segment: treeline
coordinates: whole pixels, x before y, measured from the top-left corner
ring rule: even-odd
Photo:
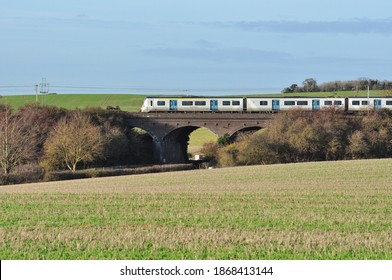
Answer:
[[[282,90],[283,93],[290,93],[313,92],[323,92],[346,91],[354,91],[367,90],[368,86],[370,90],[385,90],[392,89],[392,81],[385,80],[381,81],[376,79],[361,78],[357,80],[337,81],[326,82],[319,85],[314,78],[308,78],[303,81],[301,86],[297,84],[292,84],[291,86],[287,87]]]
[[[98,108],[93,108],[73,111],[55,107],[44,107],[32,105],[27,105],[14,112],[9,106],[0,105],[0,165],[3,176],[42,177],[43,172],[68,169],[74,173],[77,169],[95,167],[142,164],[152,163],[151,153],[152,141],[151,137],[146,133],[129,128],[127,121],[127,114],[115,111],[108,111]]]
[[[323,110],[311,113],[299,111],[289,111],[280,113],[265,129],[250,135],[245,134],[241,136],[234,142],[230,142],[224,137],[217,143],[208,143],[203,146],[203,153],[213,161],[212,162],[221,166],[285,163],[332,160],[376,158],[392,157],[392,116],[390,111],[372,111],[363,116],[346,117],[340,113],[333,110]]]

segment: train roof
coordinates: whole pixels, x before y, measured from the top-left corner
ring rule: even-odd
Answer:
[[[353,98],[366,99],[369,97],[363,96],[347,96],[343,97],[337,96],[327,96],[323,97],[315,96],[279,96],[273,97],[269,96],[265,97],[261,96],[218,96],[220,97],[214,96],[202,96],[190,95],[188,96],[146,96],[145,99],[150,98],[172,99],[175,98],[181,99],[190,98],[197,98],[216,99],[241,98],[250,99],[254,98],[261,99],[271,99],[276,98],[287,99],[291,98],[306,99],[336,99]],[[392,96],[371,96],[368,98],[391,98],[392,100]]]
[[[164,99],[177,98],[198,98],[219,99],[236,98],[245,98],[247,97],[235,96],[222,96],[218,97],[214,96],[200,96],[189,95],[185,96],[147,96],[144,98],[160,98]]]

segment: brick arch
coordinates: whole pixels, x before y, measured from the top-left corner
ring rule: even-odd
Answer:
[[[241,114],[205,112],[201,113],[191,113],[126,113],[128,117],[128,122],[130,127],[138,127],[146,131],[153,136],[154,146],[152,153],[154,154],[156,163],[178,163],[187,161],[186,154],[184,151],[185,136],[180,133],[189,135],[190,131],[203,127],[209,130],[219,137],[223,136],[226,134],[232,135],[239,131],[257,126],[262,127],[275,118],[275,114],[249,114],[245,113]],[[175,140],[179,137],[183,139],[180,141]],[[172,134],[173,133],[178,133],[178,135]]]

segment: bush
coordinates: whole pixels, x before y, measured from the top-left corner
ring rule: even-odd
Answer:
[[[274,164],[280,162],[278,155],[274,151],[271,146],[271,145],[267,140],[265,136],[265,131],[263,132],[254,134],[247,139],[242,142],[240,151],[238,157],[239,163],[243,165],[268,164]]]
[[[229,166],[253,164],[260,164],[283,163],[329,160],[375,158],[392,157],[392,113],[380,110],[373,111],[363,114],[358,113],[353,117],[349,117],[332,109],[313,112],[306,112],[295,110],[279,113],[263,132],[254,134],[250,137],[244,137],[234,143],[224,146],[220,146],[211,152],[215,157],[221,166]]]
[[[217,143],[212,141],[211,141],[204,143],[202,147],[200,152],[203,154],[205,159],[209,161],[211,165],[213,165],[217,164],[217,157],[219,148]]]
[[[235,143],[233,143],[219,149],[218,154],[218,162],[220,166],[235,166],[239,164],[238,162],[238,158],[239,150],[237,146],[239,144]]]
[[[226,134],[222,136],[217,139],[217,142],[219,147],[223,147],[228,145],[234,142],[233,141],[231,138],[229,134]]]
[[[35,182],[43,180],[44,176],[44,169],[38,166],[39,165],[30,164],[29,165],[25,165],[19,166],[10,174],[4,175],[0,175],[0,185],[20,184],[27,183]]]
[[[194,169],[193,164],[173,164],[169,165],[157,165],[141,167],[125,168],[113,168],[91,169],[81,170],[73,172],[69,171],[59,171],[47,172],[45,175],[45,181],[58,181],[63,180],[82,179],[87,178],[106,177],[128,175],[151,173],[165,172],[185,170],[189,170]]]

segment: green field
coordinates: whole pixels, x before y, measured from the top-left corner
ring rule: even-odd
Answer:
[[[122,94],[52,94],[50,95],[46,95],[43,99],[43,96],[38,96],[38,104],[43,105],[60,107],[70,109],[92,107],[100,107],[105,109],[108,106],[119,106],[121,110],[126,111],[135,112],[139,111],[145,97],[144,95]],[[36,95],[25,95],[19,96],[13,95],[15,96],[4,96],[0,98],[0,104],[9,104],[12,108],[16,109],[25,104],[36,103]]]
[[[215,142],[217,141],[217,137],[214,133],[209,130],[205,128],[199,128],[190,134],[189,137],[190,138],[188,148],[188,153],[194,155],[199,153],[204,143],[212,141]]]
[[[145,95],[129,94],[51,94],[46,95],[44,99],[40,94],[38,97],[38,104],[51,106],[51,105],[69,109],[92,107],[100,107],[105,108],[108,106],[119,106],[122,111],[138,112],[141,108]],[[290,96],[327,97],[325,96],[340,97],[356,96],[356,92],[352,91],[343,91],[339,92],[324,92],[306,93],[284,94],[278,93],[270,94],[251,95],[253,96],[276,97]],[[9,104],[15,109],[25,104],[31,103],[36,104],[36,95],[22,95],[6,96],[6,95],[0,98],[0,104]],[[371,91],[371,96],[381,96],[386,95],[384,91]],[[364,91],[360,91],[358,96],[366,96],[368,92]]]
[[[392,159],[378,160],[350,161],[258,166],[127,176],[0,187],[0,259],[7,259],[392,259]]]

